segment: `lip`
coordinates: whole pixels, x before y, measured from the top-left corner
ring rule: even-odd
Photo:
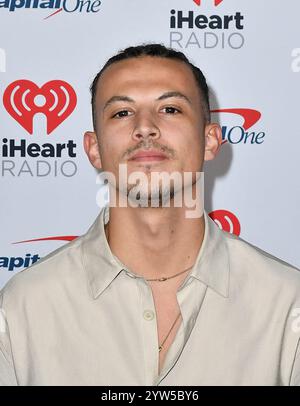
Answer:
[[[137,161],[150,161],[148,160],[155,161],[159,161],[167,159],[167,156],[161,152],[159,151],[154,151],[148,150],[150,151],[140,151],[138,152],[130,158],[130,160]]]

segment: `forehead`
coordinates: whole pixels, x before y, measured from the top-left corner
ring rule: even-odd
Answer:
[[[146,92],[142,96],[153,95],[157,98],[158,92],[174,90],[181,91],[196,101],[199,96],[198,85],[191,69],[188,65],[181,61],[159,57],[143,56],[144,57],[131,58],[114,63],[104,70],[97,84],[96,100],[98,104],[104,103],[110,97],[121,94],[134,97],[134,93]]]

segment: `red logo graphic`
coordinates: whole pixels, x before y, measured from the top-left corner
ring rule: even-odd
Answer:
[[[216,210],[209,213],[209,215],[220,228],[222,230],[238,236],[240,235],[241,228],[240,223],[238,219],[232,212],[225,210]]]
[[[223,0],[214,0],[214,5],[217,6],[221,3],[222,3]],[[193,0],[199,7],[201,4],[201,0]]]
[[[72,113],[76,106],[77,102],[77,97],[75,91],[67,82],[60,80],[53,80],[46,83],[40,88],[33,82],[28,80],[17,80],[9,85],[6,89],[3,96],[3,104],[7,111],[29,134],[33,134],[33,118],[36,113],[43,113],[47,118],[47,134],[49,134],[54,130]]]
[[[51,237],[47,237],[32,239],[20,241],[14,242],[13,244],[27,243],[30,242],[49,241],[68,241],[68,242],[72,241],[78,237],[79,236],[55,236]]]
[[[223,109],[211,110],[211,113],[229,113],[238,115],[242,117],[244,121],[242,125],[245,131],[246,131],[254,125],[259,121],[261,117],[261,113],[258,111],[253,109],[239,108],[232,108],[228,109]],[[227,140],[223,140],[221,144],[227,143]]]
[[[232,109],[227,109],[211,110],[211,113],[230,113],[240,115],[244,120],[243,127],[246,131],[248,129],[258,122],[261,117],[261,113],[258,111],[253,109],[239,108],[230,108]]]

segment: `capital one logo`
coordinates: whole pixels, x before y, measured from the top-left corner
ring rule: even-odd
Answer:
[[[75,109],[77,102],[77,97],[75,92],[71,85],[64,81],[60,80],[53,80],[46,83],[40,88],[34,82],[27,80],[17,80],[10,84],[6,89],[3,96],[3,103],[6,110],[29,134],[33,134],[33,119],[36,113],[43,113],[47,119],[47,133],[48,135],[56,129]]]
[[[214,5],[217,6],[221,3],[222,3],[223,0],[214,0]],[[200,6],[202,1],[202,0],[192,0],[199,6]],[[208,0],[203,0],[205,1],[206,1]]]
[[[211,113],[226,113],[242,119],[241,125],[237,125],[230,127],[226,125],[222,125],[222,144],[229,142],[231,144],[261,144],[264,142],[265,132],[248,131],[257,123],[258,123],[261,117],[261,114],[258,110],[246,108],[230,108],[228,109],[223,109],[211,110]]]

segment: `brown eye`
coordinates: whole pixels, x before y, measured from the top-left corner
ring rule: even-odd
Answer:
[[[119,118],[126,117],[129,115],[128,112],[129,114],[128,110],[123,110],[118,112],[111,117],[115,118]]]
[[[171,114],[175,114],[180,113],[180,110],[174,107],[168,106],[170,107],[164,107],[166,108],[162,109],[166,111],[166,113]]]

